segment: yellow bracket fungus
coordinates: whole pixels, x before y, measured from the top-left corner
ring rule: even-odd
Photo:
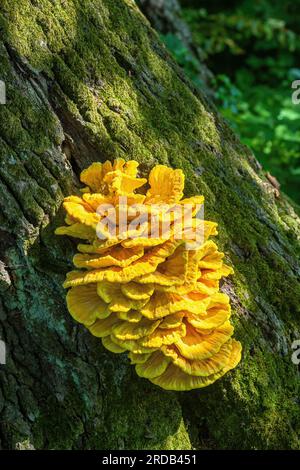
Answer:
[[[167,390],[184,391],[208,386],[238,364],[241,358],[241,344],[232,338],[233,328],[230,322],[231,309],[228,295],[219,292],[219,279],[233,273],[232,269],[224,264],[223,255],[209,238],[217,233],[217,224],[209,221],[200,221],[197,217],[197,209],[205,201],[201,195],[183,200],[184,176],[181,170],[158,165],[150,172],[148,181],[137,176],[138,162],[119,159],[114,162],[95,163],[81,173],[80,179],[86,185],[82,190],[82,197],[72,196],[65,198],[66,226],[57,228],[56,234],[70,236],[80,240],[78,251],[73,260],[76,270],[68,273],[64,286],[70,288],[67,294],[67,307],[73,318],[87,327],[92,334],[101,339],[104,347],[114,353],[126,352],[138,375]],[[191,247],[190,240],[202,226],[202,239]],[[188,229],[184,227],[178,225],[182,218]],[[189,212],[190,220],[186,221],[184,214]]]

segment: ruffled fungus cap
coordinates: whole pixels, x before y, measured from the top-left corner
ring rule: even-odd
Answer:
[[[184,175],[181,169],[174,170],[160,164],[153,168],[148,179],[138,177],[138,162],[119,159],[113,162],[95,163],[81,173],[80,180],[86,185],[82,190],[82,196],[69,196],[63,201],[66,212],[66,226],[57,228],[56,234],[70,236],[79,240],[78,252],[72,260],[76,269],[68,274],[64,286],[69,289],[67,295],[67,307],[74,320],[86,326],[93,335],[100,338],[105,349],[117,354],[126,352],[138,375],[167,390],[185,391],[204,387],[210,385],[238,364],[241,358],[241,344],[232,338],[233,328],[230,322],[231,310],[228,295],[219,292],[219,279],[233,273],[232,268],[224,264],[224,256],[210,237],[217,234],[217,223],[202,220],[203,240],[193,249],[188,249],[186,242],[189,237],[184,233],[179,233],[177,226],[180,212],[175,212],[169,217],[169,209],[175,207],[185,209],[189,207],[192,219],[189,225],[189,234],[193,234],[199,225],[196,208],[203,203],[203,195],[183,199]],[[139,208],[140,223],[132,228],[136,206]],[[157,212],[156,223],[151,215],[158,203],[161,210]],[[98,227],[104,219],[108,222],[108,228]],[[113,228],[112,220],[116,208],[118,215]],[[152,233],[155,222],[159,229],[155,237]]]

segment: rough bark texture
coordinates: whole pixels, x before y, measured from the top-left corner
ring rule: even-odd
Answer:
[[[0,105],[0,235],[1,245],[0,286],[0,337],[7,343],[7,364],[0,366],[0,443],[2,448],[22,448],[32,445],[36,448],[165,449],[215,448],[300,448],[299,372],[291,360],[291,342],[299,336],[299,216],[284,196],[275,197],[276,191],[265,177],[252,154],[240,142],[201,93],[196,91],[173,62],[146,20],[132,0],[2,0],[0,7],[0,77],[7,85],[7,105]],[[206,196],[206,217],[219,222],[218,243],[235,269],[235,275],[222,286],[232,299],[237,338],[243,343],[244,351],[241,366],[214,385],[203,390],[183,393],[165,392],[137,376],[125,357],[111,354],[103,349],[99,341],[73,322],[66,309],[63,279],[70,268],[75,246],[69,239],[54,236],[53,231],[63,220],[63,212],[60,208],[63,196],[78,191],[78,172],[94,161],[114,158],[139,159],[144,174],[157,162],[184,169],[187,181],[186,195],[202,193]]]
[[[156,31],[164,35],[168,34],[172,34],[179,38],[182,43],[195,62],[199,65],[199,72],[197,78],[200,83],[202,83],[205,94],[214,99],[214,92],[212,83],[213,75],[204,62],[204,54],[201,48],[195,45],[192,34],[187,23],[183,20],[181,7],[178,0],[137,0],[137,3]]]

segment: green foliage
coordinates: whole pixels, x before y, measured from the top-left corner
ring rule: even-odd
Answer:
[[[299,201],[300,153],[300,130],[299,126],[300,114],[300,108],[293,104],[291,98],[290,84],[286,82],[286,88],[282,85],[275,90],[264,84],[249,84],[249,92],[242,87],[248,80],[248,73],[242,69],[237,75],[237,86],[225,75],[218,75],[215,80],[216,95],[224,115],[240,135],[243,141],[252,148],[264,167],[277,177],[285,191],[291,195],[295,200]]]
[[[183,42],[175,34],[169,33],[165,35],[161,35],[161,39],[162,39],[166,46],[172,53],[178,63],[185,71],[187,75],[196,85],[200,87],[203,85],[203,81],[200,79],[201,65],[197,59]]]
[[[189,6],[183,10],[183,15],[192,30],[195,45],[201,47],[208,66],[215,74],[213,85],[217,102],[221,111],[230,122],[244,143],[250,146],[266,170],[271,172],[280,182],[283,190],[300,203],[299,185],[300,179],[300,106],[292,103],[292,82],[300,77],[300,12],[291,1],[275,2],[264,0],[257,2],[244,0],[240,2],[230,1],[227,6],[205,1],[201,1],[202,8],[196,8],[198,2],[182,1],[183,6]],[[189,77],[198,85],[198,64],[180,43],[169,36],[165,42]]]

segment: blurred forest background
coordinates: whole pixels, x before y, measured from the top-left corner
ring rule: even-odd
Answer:
[[[219,109],[244,142],[252,149],[265,171],[276,177],[283,191],[299,204],[300,200],[300,105],[292,104],[292,82],[300,79],[300,0],[179,0],[164,0],[163,5],[165,18],[169,16],[169,24],[154,16],[153,5],[158,6],[161,0],[152,1],[152,11],[149,5],[148,16],[160,34],[164,42],[182,68],[197,87],[205,88]],[[141,0],[140,4],[151,4],[151,1]],[[174,28],[174,11],[177,18],[177,24]]]

